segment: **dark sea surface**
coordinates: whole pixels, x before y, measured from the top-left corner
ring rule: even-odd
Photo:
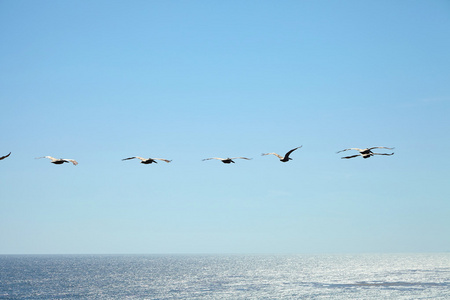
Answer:
[[[434,254],[397,254],[313,255],[0,255],[0,299],[450,299],[450,253],[436,253]]]

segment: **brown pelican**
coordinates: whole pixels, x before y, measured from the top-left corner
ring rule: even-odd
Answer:
[[[222,158],[213,157],[211,158],[207,158],[202,160],[204,161],[214,159],[219,160],[226,164],[235,163],[233,160],[234,159],[242,159],[251,160],[251,158],[241,157],[226,158]]]
[[[72,162],[71,163],[76,166],[78,163],[78,162],[72,159],[57,159],[53,157],[49,156],[45,156],[43,157],[39,157],[35,159],[46,158],[47,158],[51,160],[51,163],[56,164],[60,164]]]
[[[374,153],[370,150],[375,149],[387,149],[391,150],[395,148],[381,147],[372,147],[370,148],[361,149],[359,148],[350,148],[342,150],[337,152],[338,153],[350,150],[355,150],[359,152],[359,154],[350,156],[342,157],[342,159],[348,159],[356,157],[361,156],[365,159],[375,155],[381,155],[390,156],[394,154],[395,153]]]
[[[277,156],[280,160],[282,162],[289,162],[287,161],[292,160],[289,156],[292,152],[302,147],[303,146],[299,146],[287,152],[284,157],[276,153],[263,153],[262,156],[267,155],[272,155],[270,154]]]
[[[156,160],[160,160],[166,162],[166,163],[170,163],[172,161],[170,160],[159,158],[148,158],[148,159],[140,157],[134,156],[136,157],[132,157],[123,159],[121,160],[128,160],[137,158],[137,159],[141,160],[142,165],[143,164],[146,164],[157,163]]]
[[[4,156],[0,157],[0,160],[2,160],[10,156],[11,152],[10,153]]]

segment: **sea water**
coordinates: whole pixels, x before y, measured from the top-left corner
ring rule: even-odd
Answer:
[[[309,255],[0,255],[0,299],[450,299],[450,253],[434,254],[401,254]]]

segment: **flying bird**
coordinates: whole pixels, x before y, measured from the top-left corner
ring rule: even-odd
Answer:
[[[289,157],[292,152],[302,147],[303,146],[299,146],[287,152],[284,156],[284,157],[276,153],[263,153],[262,156],[269,155],[273,155],[277,156],[280,160],[282,162],[288,162],[288,161],[293,159]]]
[[[2,160],[10,156],[11,152],[10,153],[4,156],[0,157],[0,160]]]
[[[204,161],[214,159],[219,160],[226,164],[235,163],[233,160],[234,159],[240,159],[251,160],[251,158],[241,157],[226,158],[222,158],[212,157],[213,158],[208,158],[201,160]]]
[[[60,164],[72,162],[71,163],[76,166],[78,163],[78,162],[72,159],[57,159],[53,157],[49,156],[45,156],[43,157],[38,157],[35,159],[46,158],[47,158],[51,160],[51,163],[56,164]]]
[[[375,155],[381,155],[390,156],[394,154],[395,153],[375,153],[370,150],[377,149],[387,149],[391,150],[395,148],[381,147],[372,147],[370,148],[361,149],[359,148],[350,148],[342,150],[337,152],[338,153],[350,150],[355,150],[359,152],[359,153],[360,154],[343,157],[341,158],[344,159],[348,159],[356,157],[361,156],[365,159]]]
[[[172,161],[170,160],[159,158],[145,158],[134,156],[136,157],[131,157],[123,159],[121,160],[129,160],[137,158],[137,159],[141,160],[142,165],[143,164],[146,164],[157,163],[156,160],[160,160],[166,162],[166,163],[170,163]]]

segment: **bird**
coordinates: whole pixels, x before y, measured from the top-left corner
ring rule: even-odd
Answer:
[[[298,146],[300,147],[297,147],[288,151],[284,156],[284,157],[276,153],[263,153],[262,156],[268,155],[272,155],[270,154],[277,156],[280,160],[282,162],[288,162],[288,161],[293,159],[288,156],[292,153],[292,152],[302,147],[303,146]]]
[[[123,159],[121,160],[129,160],[137,158],[137,159],[141,160],[142,165],[143,164],[146,164],[157,163],[156,160],[160,160],[166,162],[166,163],[170,163],[172,161],[170,160],[159,158],[144,158],[136,156],[135,157],[131,157]]]
[[[49,156],[45,156],[43,157],[38,157],[35,159],[46,158],[47,158],[51,160],[51,163],[56,164],[60,164],[72,162],[71,163],[76,166],[78,163],[78,162],[72,159],[57,159],[53,157]]]
[[[10,156],[11,152],[10,153],[4,156],[0,157],[0,160],[2,160]]]
[[[381,147],[372,147],[370,148],[361,149],[359,148],[350,148],[342,150],[337,152],[338,153],[350,150],[355,150],[359,152],[359,154],[355,155],[348,156],[344,157],[340,157],[343,159],[348,159],[356,157],[361,156],[365,159],[375,155],[381,155],[390,156],[394,154],[395,153],[375,153],[370,150],[377,149],[387,149],[392,150],[395,148]]]
[[[234,159],[240,159],[251,160],[251,158],[241,157],[225,158],[211,157],[213,158],[208,158],[201,160],[204,161],[214,159],[219,160],[226,164],[235,163],[233,160]]]

